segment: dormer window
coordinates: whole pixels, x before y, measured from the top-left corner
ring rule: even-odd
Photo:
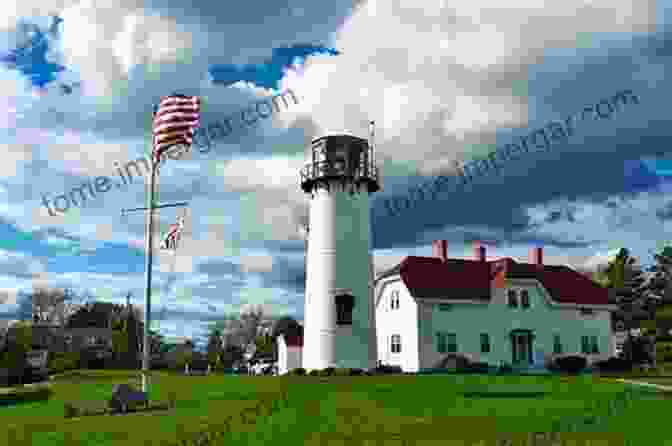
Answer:
[[[393,310],[399,309],[400,304],[399,293],[399,292],[395,290],[391,293],[391,297],[390,301],[391,307],[389,307]]]
[[[529,308],[530,306],[529,292],[526,290],[522,290],[521,293],[521,304],[523,308]]]
[[[354,306],[354,297],[349,294],[340,294],[335,297],[335,301],[337,313],[337,325],[352,325],[352,313]]]
[[[517,295],[516,291],[514,290],[509,290],[507,294],[508,302],[508,306],[512,308],[516,308],[518,306]]]

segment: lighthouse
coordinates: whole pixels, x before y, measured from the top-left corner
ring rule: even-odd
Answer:
[[[337,134],[316,138],[306,152],[307,160],[300,174],[301,189],[309,196],[309,230],[306,235],[307,239],[306,283],[304,317],[304,341],[302,355],[302,367],[308,371],[330,367],[370,369],[375,368],[377,356],[374,304],[370,286],[373,279],[369,195],[380,189],[377,167],[374,162],[373,147],[366,139],[342,134]]]

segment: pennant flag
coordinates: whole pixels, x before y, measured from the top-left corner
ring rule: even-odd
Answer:
[[[163,239],[162,245],[162,249],[173,250],[177,250],[177,244],[184,228],[184,217],[179,217],[176,224],[171,224],[166,235]]]
[[[200,116],[200,98],[196,96],[173,95],[162,98],[159,105],[155,109],[152,125],[153,141],[153,152],[156,160],[159,160],[164,153],[172,147],[181,145],[190,147],[195,130],[198,125]]]

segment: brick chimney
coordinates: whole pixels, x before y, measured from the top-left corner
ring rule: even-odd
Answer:
[[[474,255],[475,260],[482,262],[486,262],[486,250],[485,246],[482,246],[480,241],[476,241],[473,245],[473,249]]]
[[[444,264],[447,260],[447,240],[434,240],[432,243],[432,256],[441,259]]]
[[[541,247],[535,247],[530,249],[529,258],[529,263],[539,266],[543,266],[543,248]]]

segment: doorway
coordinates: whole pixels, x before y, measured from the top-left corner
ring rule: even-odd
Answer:
[[[527,365],[532,364],[532,357],[533,347],[532,349],[533,336],[530,330],[517,329],[511,332],[511,339],[512,361],[513,365]]]

